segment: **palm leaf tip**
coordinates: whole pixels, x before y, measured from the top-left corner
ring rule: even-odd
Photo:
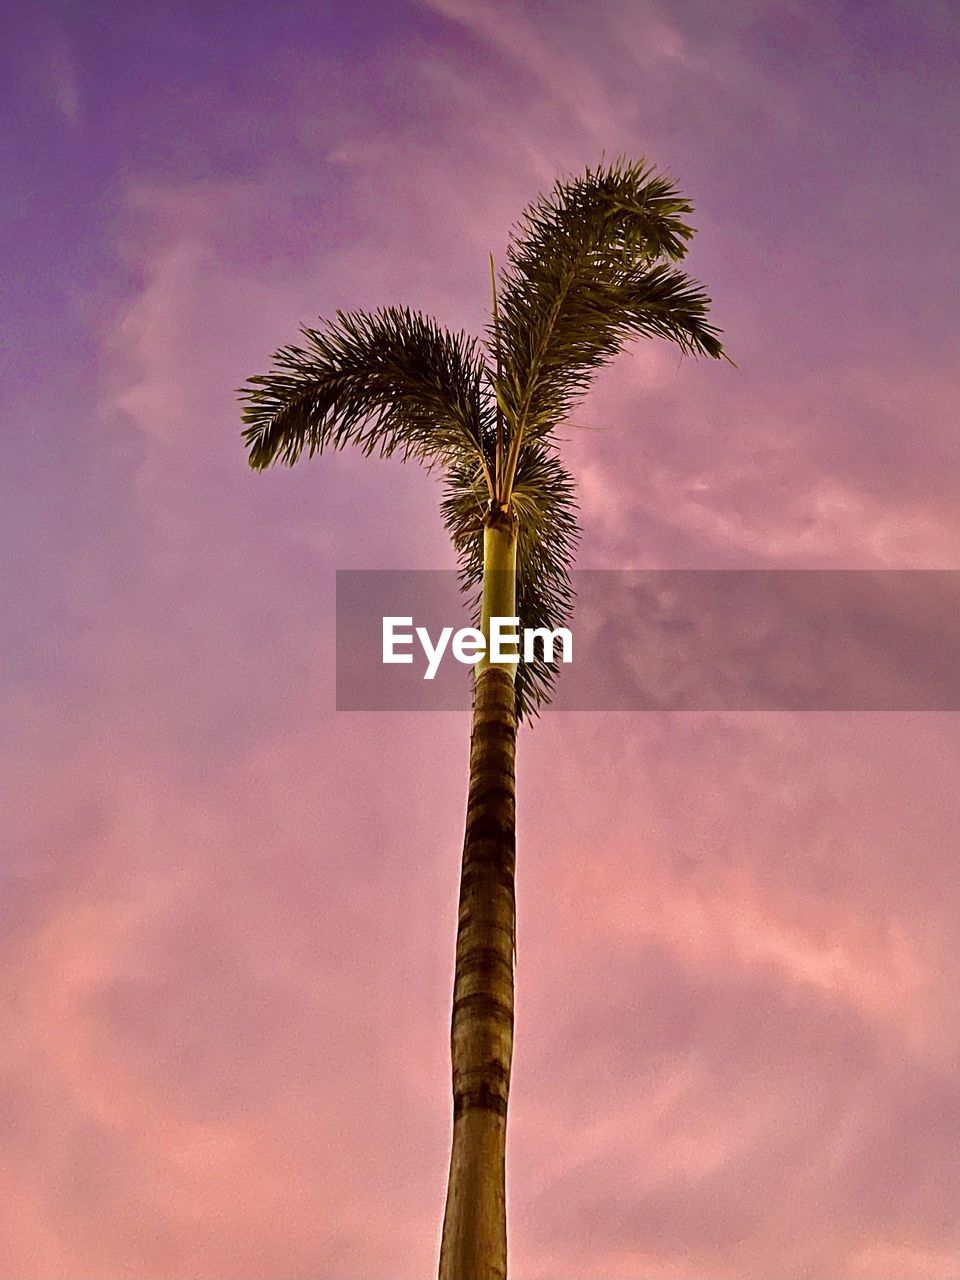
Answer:
[[[277,429],[277,414],[275,410],[265,409],[261,385],[269,381],[261,376],[250,377],[246,385],[238,389],[238,395],[245,402],[240,418],[243,424],[242,439],[247,449],[247,461],[251,469],[259,471],[267,468],[275,459],[282,446],[282,435]]]

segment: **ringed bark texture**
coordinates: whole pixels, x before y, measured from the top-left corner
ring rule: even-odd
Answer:
[[[451,1038],[454,1114],[452,1151],[440,1256],[439,1280],[505,1280],[507,1264],[505,1181],[506,1123],[513,1041],[515,918],[515,687],[511,672],[499,666],[479,671],[474,690],[468,807],[462,866]]]

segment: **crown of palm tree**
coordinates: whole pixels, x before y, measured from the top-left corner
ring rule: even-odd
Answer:
[[[674,265],[683,258],[693,230],[683,219],[694,210],[671,181],[641,162],[618,161],[561,182],[527,208],[511,235],[506,264],[493,283],[493,313],[483,342],[467,334],[448,332],[430,318],[395,306],[372,313],[340,313],[319,329],[302,328],[302,345],[280,348],[269,373],[251,378],[241,391],[249,464],[256,469],[352,444],[369,453],[413,459],[444,474],[441,514],[458,556],[461,585],[474,594],[478,613],[482,565],[483,522],[505,511],[517,524],[517,601],[521,627],[560,627],[567,621],[573,603],[569,571],[579,534],[574,483],[559,459],[556,430],[597,371],[635,337],[667,338],[687,353],[723,357],[719,331],[707,322],[709,299],[699,285]],[[531,716],[550,696],[557,668],[541,659],[517,668],[517,717]]]

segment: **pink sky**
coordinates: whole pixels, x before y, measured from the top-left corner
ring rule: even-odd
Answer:
[[[484,324],[489,250],[501,257],[509,225],[540,188],[600,157],[642,152],[674,174],[698,206],[690,269],[706,283],[737,367],[682,361],[661,344],[634,349],[600,378],[565,446],[583,505],[582,568],[950,568],[958,564],[955,338],[956,182],[944,148],[956,113],[956,24],[946,4],[823,4],[505,3],[438,0],[362,22],[343,4],[320,27],[270,24],[270,6],[245,2],[231,32],[215,4],[202,21],[174,2],[100,26],[24,10],[18,29],[21,186],[6,261],[20,317],[8,342],[2,644],[0,943],[0,1277],[19,1280],[421,1280],[435,1270],[450,1128],[448,1033],[469,713],[344,714],[333,709],[334,571],[450,566],[434,482],[413,469],[345,454],[255,476],[246,469],[234,390],[304,323],[340,308],[407,302],[458,328]],[[527,1280],[958,1280],[958,739],[955,713],[779,713],[550,714],[519,741],[517,1034],[508,1175],[511,1276]]]

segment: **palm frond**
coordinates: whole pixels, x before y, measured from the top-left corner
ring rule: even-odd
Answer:
[[[595,371],[612,360],[632,337],[664,338],[674,343],[683,353],[722,356],[722,347],[706,317],[711,301],[694,280],[678,269],[661,263],[637,269],[612,282],[598,278],[584,283],[576,297],[578,311],[567,316],[565,330],[555,332],[556,341],[528,390],[522,424],[524,440],[545,437],[565,418],[576,398],[587,390]]]
[[[692,279],[670,264],[682,259],[694,230],[684,220],[693,208],[671,181],[640,162],[617,162],[556,186],[528,208],[514,232],[500,280],[496,332],[491,334],[502,367],[495,383],[511,437],[504,499],[517,471],[523,440],[544,435],[565,416],[575,398],[585,390],[593,372],[610,360],[634,336],[660,336],[677,343],[684,352],[720,357],[723,353],[718,330],[706,321],[710,299]]]
[[[512,501],[518,524],[517,608],[521,628],[546,628],[551,631],[568,623],[573,603],[570,569],[579,537],[574,482],[551,447],[533,441],[523,450],[517,472]],[[480,467],[466,459],[447,470],[441,513],[457,553],[461,588],[470,595],[475,624],[479,624],[483,570],[483,521],[487,501]],[[516,684],[518,719],[534,718],[550,699],[559,668],[556,663],[546,663],[540,655],[532,663],[519,662]]]
[[[426,463],[447,462],[467,452],[486,469],[494,447],[492,395],[480,344],[468,335],[446,333],[433,320],[404,308],[386,308],[372,314],[337,312],[336,319],[320,329],[302,328],[303,345],[280,348],[269,373],[250,378],[240,393],[245,402],[243,438],[249,449],[248,462],[261,471],[276,460],[291,466],[306,449],[308,454],[355,445],[367,454],[410,456]]]

